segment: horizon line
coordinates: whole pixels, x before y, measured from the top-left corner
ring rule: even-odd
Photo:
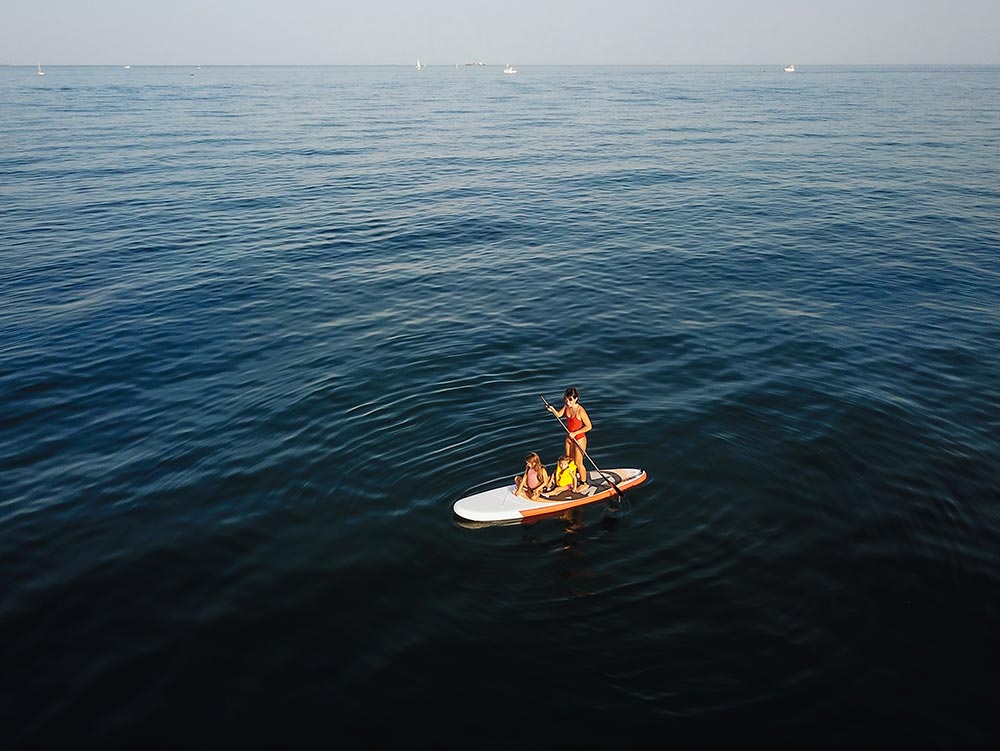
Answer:
[[[60,63],[44,63],[51,67],[246,67],[414,67],[411,63],[190,63],[185,62],[165,63]],[[737,67],[782,66],[789,63],[773,62],[723,63],[579,63],[526,63],[518,62],[517,65],[528,67]],[[853,63],[831,62],[803,63],[795,62],[795,66],[828,67],[874,67],[879,66],[902,67],[951,66],[1000,67],[1000,62],[910,62],[906,63],[888,62],[875,62]],[[422,63],[422,67],[504,67],[507,63]],[[0,67],[37,67],[41,62],[0,63]]]

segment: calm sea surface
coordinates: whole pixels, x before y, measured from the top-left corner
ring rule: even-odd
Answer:
[[[828,67],[522,68],[442,68],[50,68],[0,67],[0,747],[91,747],[608,748],[651,735],[665,746],[702,748],[727,742],[801,748],[997,748],[1000,729],[1000,67]],[[552,466],[564,436],[537,396],[556,401],[574,384],[595,424],[588,453],[600,467],[642,466],[652,479],[619,503],[522,526],[464,527],[451,512],[456,498],[508,480],[532,449]]]

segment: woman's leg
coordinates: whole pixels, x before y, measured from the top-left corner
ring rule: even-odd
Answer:
[[[578,446],[574,446],[575,452],[574,454],[579,476],[583,484],[587,484],[587,470],[584,461],[587,444],[587,436],[585,434],[576,440]]]

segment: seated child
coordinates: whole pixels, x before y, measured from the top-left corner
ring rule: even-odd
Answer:
[[[578,488],[576,464],[569,455],[564,454],[559,458],[558,463],[549,481],[548,486],[540,494],[542,498],[548,499],[568,491],[577,492]]]
[[[525,457],[526,467],[525,474],[515,477],[516,490],[514,494],[536,502],[542,489],[549,481],[549,476],[537,453],[531,452]]]

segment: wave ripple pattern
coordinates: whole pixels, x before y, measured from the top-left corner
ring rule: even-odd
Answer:
[[[802,68],[793,76],[758,67],[611,68],[499,67],[224,68],[27,68],[5,67],[0,82],[0,747],[223,744],[454,748],[472,736],[480,747],[605,747],[651,729],[698,748],[751,738],[793,748],[995,748],[1000,600],[1000,68]],[[620,502],[523,525],[468,529],[450,514],[456,498],[510,480],[533,450],[551,467],[563,449],[563,434],[537,397],[556,401],[575,384],[594,422],[588,453],[599,466],[643,467],[652,479]],[[497,710],[541,708],[497,722]]]

